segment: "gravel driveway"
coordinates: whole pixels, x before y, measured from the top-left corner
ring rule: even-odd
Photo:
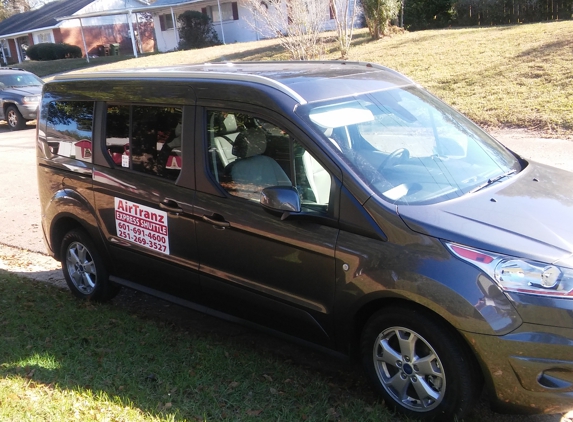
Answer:
[[[40,213],[35,162],[35,128],[31,127],[22,131],[10,132],[5,124],[0,123],[0,155],[3,159],[3,165],[0,171],[0,183],[2,188],[0,195],[0,226],[3,230],[0,234],[0,268],[27,277],[65,287],[59,264],[45,254],[40,225]],[[521,130],[505,130],[492,132],[497,139],[524,157],[573,171],[573,140],[544,139]],[[489,409],[486,401],[482,400],[478,408],[467,421],[522,422],[571,422],[571,414],[566,417],[555,415],[518,416],[493,414]],[[283,341],[281,348],[292,348],[293,354],[306,355],[305,349],[287,345]],[[142,306],[150,307],[157,306],[153,300],[148,300]],[[194,314],[185,310],[185,318],[192,318]],[[210,320],[210,324],[218,325],[217,320]],[[205,316],[197,316],[204,324]],[[215,330],[226,329],[221,325]],[[176,314],[175,305],[171,310]],[[329,361],[330,366],[337,364]],[[260,336],[256,332],[252,336]]]

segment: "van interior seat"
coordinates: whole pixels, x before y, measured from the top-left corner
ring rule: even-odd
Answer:
[[[213,146],[216,150],[218,156],[224,168],[236,159],[236,157],[232,152],[234,142],[240,132],[234,114],[228,114],[219,124],[219,128],[213,140]]]
[[[264,155],[267,145],[266,134],[261,128],[250,128],[241,132],[236,138],[232,150],[237,159],[225,167],[225,174],[231,181],[238,192],[245,191],[249,192],[248,196],[239,193],[239,196],[247,196],[253,199],[260,199],[251,194],[259,194],[263,188],[271,186],[292,186],[292,183],[284,171],[274,159],[268,156]]]
[[[315,158],[306,151],[302,156],[305,174],[318,204],[328,204],[330,196],[331,179],[329,174]]]

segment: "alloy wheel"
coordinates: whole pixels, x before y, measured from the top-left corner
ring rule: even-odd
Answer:
[[[382,332],[376,339],[373,350],[374,367],[384,389],[398,402],[407,409],[416,412],[427,412],[437,407],[442,402],[446,389],[446,379],[441,361],[433,347],[421,336],[410,329],[402,327],[390,327]]]
[[[92,293],[96,287],[97,279],[97,273],[95,263],[89,251],[82,243],[76,242],[71,242],[68,248],[66,256],[67,270],[71,280],[76,288],[83,294],[88,295]]]

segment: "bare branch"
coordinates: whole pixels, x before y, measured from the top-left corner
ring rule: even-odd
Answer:
[[[340,53],[343,59],[347,58],[353,36],[353,33],[355,21],[359,8],[356,0],[332,0],[331,5],[335,21]]]
[[[319,58],[321,51],[321,43],[320,34],[325,28],[329,10],[329,0],[288,0],[284,3],[280,0],[242,0],[244,6],[253,11],[253,19],[246,22],[263,38],[277,37],[280,43],[291,55],[293,60],[303,60]]]

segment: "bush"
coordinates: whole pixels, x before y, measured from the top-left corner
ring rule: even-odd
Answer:
[[[389,25],[391,20],[396,19],[400,10],[401,4],[401,0],[360,0],[366,22],[372,39],[376,40],[383,37]]]
[[[44,61],[55,60],[67,58],[82,58],[82,51],[80,47],[63,43],[59,44],[53,43],[42,43],[31,46],[26,50],[26,54],[31,60]]]
[[[188,10],[178,17],[178,21],[180,25],[179,32],[180,37],[179,48],[183,50],[202,48],[221,44],[215,31],[212,25],[211,20],[208,16],[200,12]]]

